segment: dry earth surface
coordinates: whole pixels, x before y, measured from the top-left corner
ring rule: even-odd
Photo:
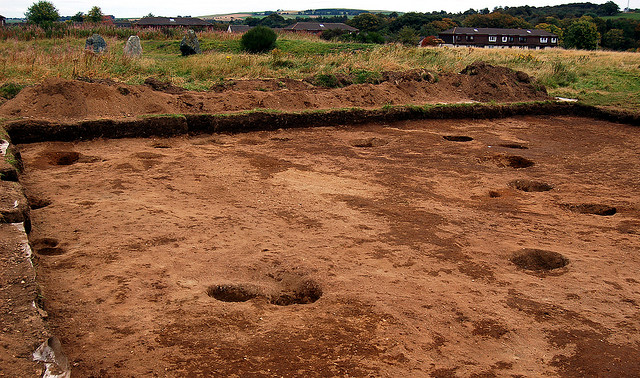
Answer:
[[[640,370],[640,237],[640,141],[638,128],[576,117],[520,118],[493,120],[422,121],[179,138],[103,140],[74,143],[44,143],[20,146],[26,167],[21,180],[33,205],[31,243],[37,255],[36,265],[52,330],[62,341],[77,376],[440,376],[636,376]]]

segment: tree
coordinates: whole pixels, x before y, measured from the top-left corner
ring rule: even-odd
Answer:
[[[627,43],[627,39],[625,38],[623,30],[619,29],[611,29],[605,33],[602,37],[602,45],[603,47],[615,50],[622,50],[626,49],[629,44]]]
[[[70,18],[71,20],[71,21],[80,23],[84,22],[84,17],[85,17],[83,12],[77,12],[75,15]]]
[[[419,37],[415,29],[411,27],[405,26],[398,32],[397,41],[405,45],[410,46],[417,46],[419,41]]]
[[[100,7],[96,6],[93,6],[90,10],[87,15],[87,21],[96,23],[101,22],[103,18],[103,14]]]
[[[556,34],[561,40],[563,37],[563,30],[557,26],[552,24],[545,23],[542,23],[535,25],[535,29],[545,30],[551,33]]]
[[[288,24],[285,18],[280,15],[276,13],[272,13],[260,20],[259,25],[260,25],[272,28],[280,28],[286,26]]]
[[[31,5],[25,14],[27,21],[33,23],[40,25],[51,23],[57,21],[60,17],[59,13],[57,9],[51,2],[47,1],[41,1]]]
[[[601,15],[607,16],[611,16],[615,15],[620,12],[620,8],[619,7],[616,3],[612,1],[609,1],[604,4],[598,6],[598,13]]]
[[[597,26],[593,23],[586,20],[579,20],[570,25],[564,34],[564,39],[565,47],[571,48],[591,50],[596,50],[599,37],[599,34],[597,30]]]
[[[376,31],[382,28],[387,20],[377,15],[369,13],[363,13],[354,17],[350,20],[347,23],[351,26],[356,28],[363,32],[368,31]]]

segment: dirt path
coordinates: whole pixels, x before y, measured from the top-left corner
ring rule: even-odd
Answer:
[[[74,364],[74,376],[392,376],[634,376],[640,369],[639,319],[640,270],[640,140],[637,128],[573,117],[525,118],[495,120],[418,121],[353,128],[334,127],[157,140],[100,140],[78,143],[47,143],[21,146],[27,170],[22,180],[31,198],[52,204],[32,211],[33,229],[30,239],[39,255],[37,262],[50,322]],[[582,204],[615,206],[615,215],[591,215],[579,211],[614,211]],[[533,271],[519,268],[511,260],[529,267],[558,269]]]

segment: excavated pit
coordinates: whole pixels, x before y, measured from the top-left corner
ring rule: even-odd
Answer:
[[[616,215],[617,211],[616,207],[611,206],[602,204],[591,204],[561,204],[560,206],[565,209],[574,212],[582,214],[589,214],[603,216],[611,216]]]
[[[473,141],[473,138],[468,136],[454,135],[446,135],[442,137],[446,140],[456,142],[466,142]]]
[[[520,179],[509,182],[509,186],[521,191],[528,192],[543,192],[552,190],[553,186],[549,184],[542,182],[523,179]]]
[[[216,285],[208,287],[206,291],[207,295],[220,301],[227,302],[245,302],[250,300],[259,296],[259,293],[256,288],[250,286],[237,284],[227,284],[223,285]]]
[[[568,259],[559,253],[541,249],[522,249],[512,255],[510,261],[521,269],[537,271],[548,271],[564,267],[569,263]]]
[[[80,158],[80,153],[73,151],[53,151],[45,154],[48,158],[50,164],[55,165],[71,165],[77,162]]]
[[[502,143],[504,144],[499,144],[499,146],[512,149],[528,149],[528,147],[524,145],[515,143]]]
[[[315,302],[322,297],[323,292],[320,286],[315,282],[311,280],[305,280],[294,287],[286,289],[274,296],[270,298],[270,303],[280,306],[288,306],[296,304],[310,304]]]

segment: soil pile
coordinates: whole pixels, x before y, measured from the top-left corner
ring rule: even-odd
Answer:
[[[435,74],[412,70],[405,73],[385,72],[378,84],[355,84],[331,89],[314,86],[307,82],[288,79],[225,81],[206,92],[189,91],[152,78],[146,80],[144,85],[136,86],[107,81],[92,82],[51,78],[36,86],[24,89],[13,99],[0,106],[0,116],[9,118],[22,117],[61,120],[69,120],[128,117],[149,114],[180,113],[217,113],[234,112],[259,108],[291,111],[353,107],[376,108],[389,104],[397,105],[438,103],[485,102],[489,101],[508,102],[549,100],[544,88],[537,88],[527,74],[502,67],[496,67],[480,62],[469,66],[459,74]]]

